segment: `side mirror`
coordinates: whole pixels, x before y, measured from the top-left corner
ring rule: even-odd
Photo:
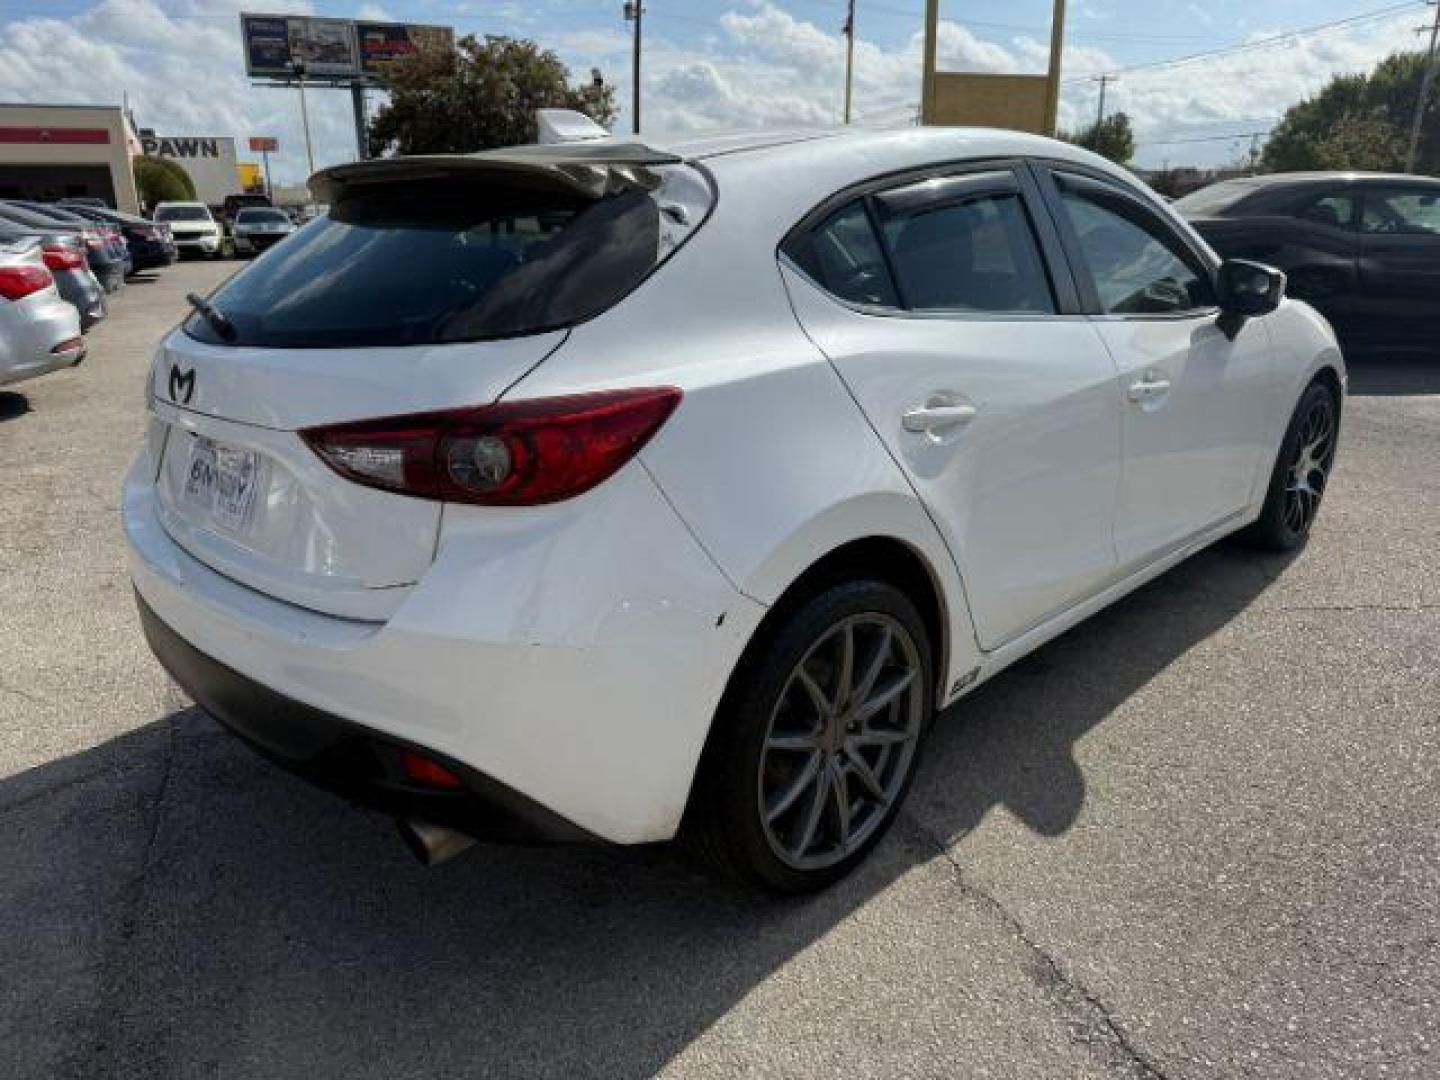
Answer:
[[[1245,318],[1268,314],[1278,307],[1285,294],[1286,275],[1278,269],[1246,260],[1232,259],[1224,262],[1217,273],[1216,286],[1219,308],[1227,315]]]

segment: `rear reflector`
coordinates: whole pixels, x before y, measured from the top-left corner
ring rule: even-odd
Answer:
[[[52,244],[42,247],[42,256],[46,267],[53,271],[62,270],[79,270],[85,265],[85,257],[75,250],[58,244]]]
[[[682,397],[679,388],[659,387],[507,402],[479,408],[402,416],[310,429],[299,434],[333,470],[356,483],[418,497],[484,505],[536,505],[560,501],[581,494],[608,478],[636,454],[673,412]]]
[[[406,750],[401,752],[401,766],[407,778],[417,783],[425,786],[446,789],[459,789],[462,785],[461,779],[453,771],[418,753]]]
[[[24,265],[26,266],[0,267],[0,297],[13,301],[19,300],[53,285],[54,280],[50,270],[43,266]]]
[[[51,348],[50,352],[53,354],[59,354],[71,351],[83,347],[83,338],[78,336],[63,341]]]

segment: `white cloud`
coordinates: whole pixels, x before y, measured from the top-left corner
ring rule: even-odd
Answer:
[[[152,0],[103,0],[78,16],[13,18],[5,27],[5,62],[0,65],[0,100],[117,104],[127,95],[140,123],[168,135],[274,135],[281,139],[283,154],[271,162],[277,181],[298,180],[306,171],[296,92],[252,87],[243,72],[238,15],[241,9],[304,12],[313,5],[282,0],[187,0],[173,16]],[[645,129],[656,134],[827,124],[840,120],[845,50],[836,28],[795,16],[771,0],[730,0],[710,30],[660,19],[647,22],[644,81]],[[1226,144],[1160,148],[1153,141],[1227,129],[1224,125],[1276,116],[1338,72],[1363,70],[1396,48],[1413,48],[1410,16],[1400,16],[1193,64],[1125,73],[1110,89],[1112,107],[1130,112],[1142,142],[1142,161],[1229,153]],[[622,109],[628,108],[630,36],[621,26],[568,30],[542,0],[448,0],[449,13],[473,9],[488,30],[508,27],[559,51],[578,79],[596,65],[616,84]],[[855,114],[903,123],[919,101],[921,39],[919,33],[886,48],[862,37],[856,44]],[[988,72],[1044,70],[1049,42],[1026,36],[987,41],[959,24],[942,21],[938,49],[942,69]],[[348,94],[319,88],[308,93],[317,166],[353,158],[355,146]],[[1061,124],[1072,127],[1094,115],[1096,87],[1083,76],[1118,68],[1110,54],[1091,46],[1067,46]],[[366,14],[383,15],[389,4],[367,3]]]

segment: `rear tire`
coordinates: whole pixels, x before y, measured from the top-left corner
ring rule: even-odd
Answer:
[[[684,831],[685,838],[722,874],[780,893],[816,891],[843,877],[862,862],[892,824],[913,778],[933,708],[932,646],[918,610],[900,590],[882,581],[862,579],[829,584],[786,610],[775,623],[764,627],[733,674],[700,765]]]
[[[1242,539],[1256,548],[1280,552],[1296,550],[1305,543],[1318,512],[1334,459],[1340,419],[1337,399],[1325,385],[1312,382],[1301,396],[1293,413],[1272,472],[1262,513],[1257,521],[1241,534]]]

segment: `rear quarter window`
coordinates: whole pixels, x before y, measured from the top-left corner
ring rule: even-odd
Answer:
[[[509,186],[463,178],[390,184],[342,201],[223,286],[210,298],[237,329],[233,340],[225,343],[202,318],[187,319],[185,331],[210,343],[278,347],[401,346],[491,339],[555,329],[598,314],[626,295],[698,226],[706,208],[693,206],[699,174],[685,166],[673,166],[652,191],[631,187],[596,198],[533,185]],[[666,198],[672,180],[693,203],[679,212]]]

